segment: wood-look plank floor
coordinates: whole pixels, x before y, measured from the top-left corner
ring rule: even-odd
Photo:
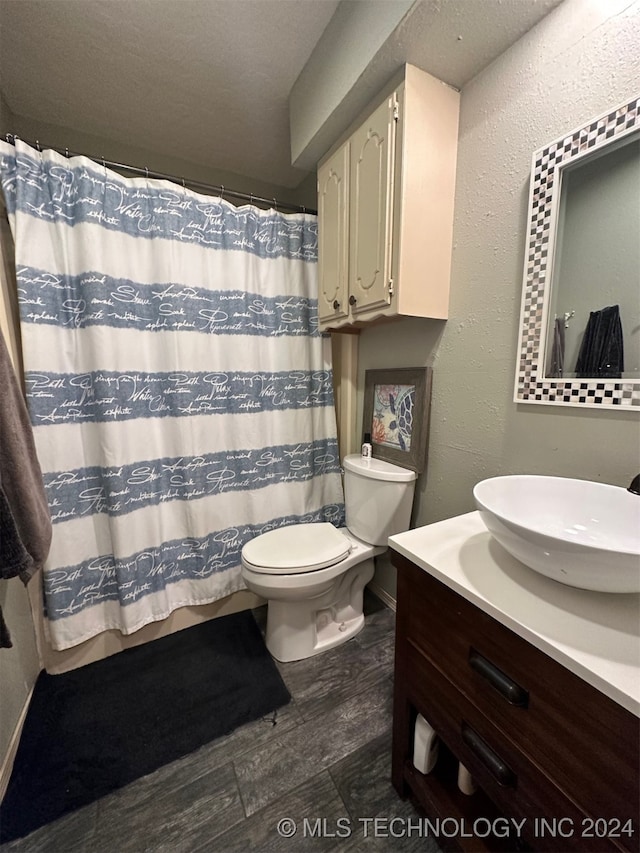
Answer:
[[[399,798],[390,783],[394,614],[370,594],[366,594],[366,624],[361,633],[341,647],[304,661],[278,665],[293,701],[273,716],[247,725],[121,789],[22,838],[0,846],[0,853],[170,853],[231,853],[235,851],[294,853],[313,851],[348,853],[364,850],[439,853],[434,841],[403,829],[420,818],[411,805]],[[296,833],[286,838],[277,829],[283,818],[295,823]],[[254,612],[259,624],[264,625],[265,607]]]

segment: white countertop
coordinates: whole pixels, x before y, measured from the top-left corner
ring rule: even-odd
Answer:
[[[508,554],[490,535],[476,511],[389,537],[389,545],[402,555],[628,710],[640,717],[640,595],[593,592],[566,586],[533,571]]]

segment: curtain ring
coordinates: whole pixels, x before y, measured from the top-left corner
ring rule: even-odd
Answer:
[[[225,190],[224,185],[221,185],[219,197],[219,200],[223,200]]]
[[[148,182],[149,176],[149,170],[147,166],[145,166],[145,171],[146,179]]]
[[[277,205],[277,201],[275,197],[273,197],[273,201],[274,209],[277,213],[278,212]]]
[[[65,151],[65,156],[68,160],[69,156],[69,150],[66,146]]]
[[[36,140],[36,148],[39,153],[41,153],[41,146],[39,140]]]

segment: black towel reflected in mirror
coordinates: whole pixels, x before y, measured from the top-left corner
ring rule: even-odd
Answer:
[[[620,378],[624,369],[624,352],[622,327],[618,305],[613,305],[590,313],[576,364],[576,377],[581,378],[605,377]]]

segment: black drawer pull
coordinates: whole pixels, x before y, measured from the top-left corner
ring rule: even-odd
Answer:
[[[498,782],[501,786],[515,786],[516,776],[508,766],[486,743],[473,729],[463,722],[462,725],[462,736],[463,740],[476,755]]]
[[[469,663],[472,668],[488,681],[491,686],[495,689],[511,704],[527,708],[529,696],[528,691],[523,688],[515,682],[488,660],[473,649],[471,649],[469,657]]]

